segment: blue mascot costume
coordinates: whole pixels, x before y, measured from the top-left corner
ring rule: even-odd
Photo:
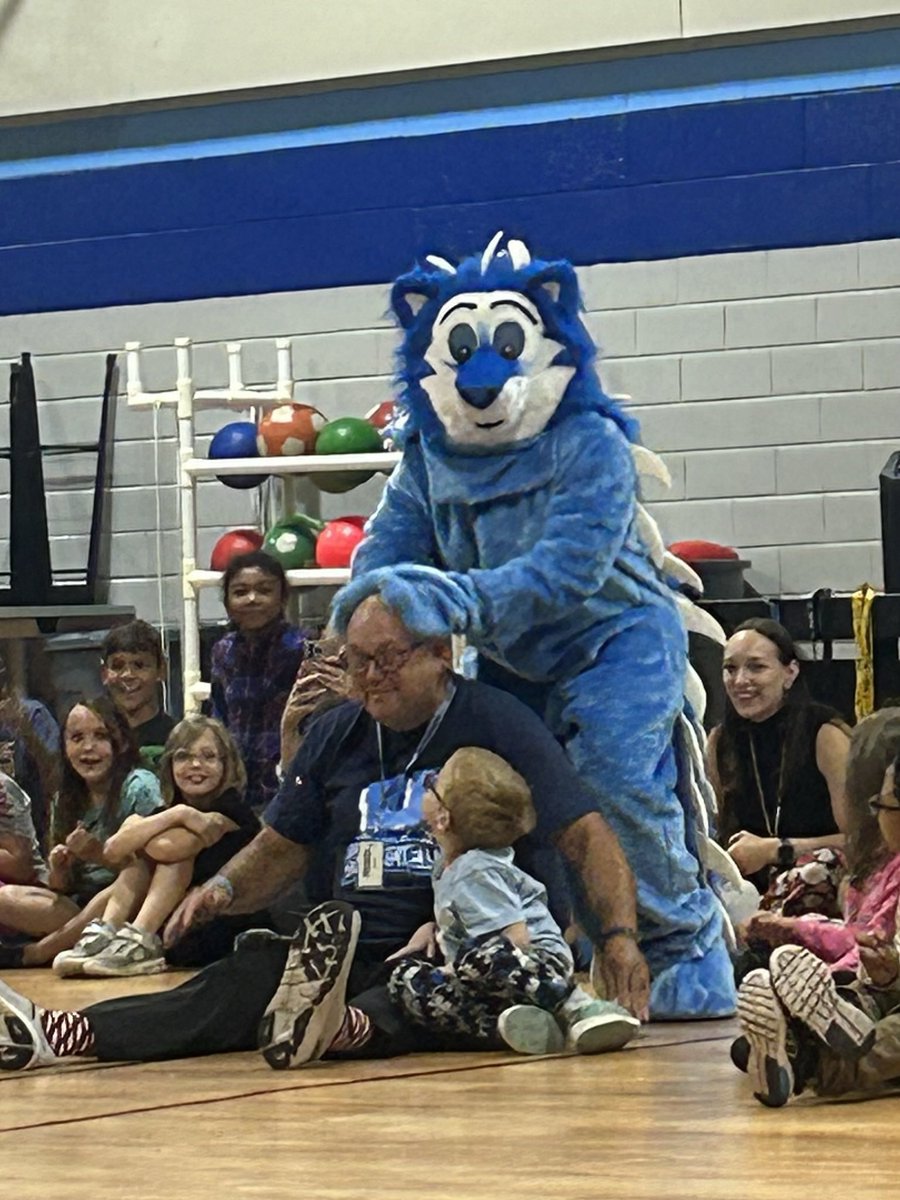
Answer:
[[[685,709],[686,636],[671,587],[642,538],[634,449],[638,429],[602,391],[594,365],[595,347],[579,315],[582,306],[575,271],[570,263],[533,261],[521,241],[498,250],[499,234],[484,253],[455,266],[437,257],[396,280],[391,306],[405,333],[399,356],[401,459],[354,559],[352,581],[337,598],[334,617],[341,628],[362,598],[376,592],[421,636],[463,635],[480,654],[479,677],[514,692],[540,711],[579,771],[597,789],[598,807],[617,833],[637,879],[641,943],[653,977],[650,1011],[655,1019],[723,1016],[734,1011],[733,974],[724,941],[722,912],[698,862],[691,809],[675,731]]]

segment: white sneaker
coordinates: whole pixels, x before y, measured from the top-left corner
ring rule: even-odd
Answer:
[[[350,970],[360,929],[360,916],[350,905],[340,902],[326,902],[310,911],[291,940],[281,981],[262,1018],[259,1030],[259,1047],[267,1063],[274,1069],[290,1069],[321,1058],[340,1029],[346,1010],[345,997]]]
[[[580,1055],[604,1053],[622,1048],[638,1034],[642,1023],[616,1002],[594,999],[567,1014],[567,1047]]]
[[[0,981],[0,1070],[15,1071],[53,1065],[61,1060],[51,1050],[43,1031],[40,1019],[41,1008]]]
[[[838,994],[829,966],[805,948],[790,944],[777,947],[770,956],[771,986],[784,1008],[841,1057],[855,1059],[863,1057],[871,1048],[875,1039],[875,1025],[864,1012]]]
[[[164,972],[167,968],[160,939],[157,935],[146,932],[127,922],[102,951],[84,962],[83,973],[90,977],[116,977],[139,976]]]
[[[87,925],[75,946],[56,955],[52,964],[53,972],[62,977],[72,977],[84,975],[84,965],[88,960],[106,949],[116,935],[116,929],[111,925],[99,919],[94,919]]]
[[[535,1006],[520,1004],[511,1006],[503,1011],[498,1019],[498,1034],[509,1048],[520,1054],[537,1055],[560,1053],[565,1048],[565,1036],[555,1016],[548,1011]]]

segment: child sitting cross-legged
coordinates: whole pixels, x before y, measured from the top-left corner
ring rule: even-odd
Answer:
[[[88,924],[75,947],[57,955],[52,966],[59,975],[124,976],[156,973],[168,967],[158,932],[189,889],[208,880],[256,835],[259,822],[242,801],[246,775],[234,742],[219,721],[197,716],[183,719],[169,735],[160,763],[160,785],[166,807],[154,815],[129,818],[104,846],[105,858],[122,866],[102,914]],[[235,931],[226,917],[199,930],[178,948],[177,965],[200,965],[229,952]]]
[[[498,1036],[512,1049],[522,1053],[551,1053],[567,1047],[581,1054],[620,1048],[636,1034],[641,1023],[617,1004],[595,1000],[575,984],[572,954],[548,909],[544,887],[514,864],[511,844],[534,828],[536,819],[528,784],[505,760],[484,749],[466,747],[455,752],[441,771],[426,777],[423,813],[441,852],[433,878],[436,937],[445,961],[441,966],[419,960],[399,961],[387,985],[392,1000],[415,1022],[437,1031],[490,1042]],[[425,942],[430,932],[426,925],[411,941]]]

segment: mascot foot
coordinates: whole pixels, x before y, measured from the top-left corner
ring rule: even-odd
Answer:
[[[677,1020],[722,1018],[732,1016],[736,1010],[736,994],[733,966],[723,941],[719,940],[701,957],[674,963],[654,973],[650,999],[650,1020]]]

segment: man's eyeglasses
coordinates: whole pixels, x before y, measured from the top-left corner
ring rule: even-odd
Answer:
[[[177,765],[181,765],[192,764],[196,762],[204,766],[211,766],[222,762],[222,758],[220,754],[210,750],[206,750],[201,752],[195,752],[188,749],[179,749],[174,752],[172,756],[173,762]]]
[[[880,794],[869,798],[868,802],[868,806],[872,815],[877,816],[879,811],[892,812],[900,812],[900,804],[894,803],[885,803]]]
[[[342,651],[341,660],[348,673],[362,677],[372,666],[378,675],[388,675],[397,673],[404,667],[415,651],[426,643],[418,640],[407,647],[386,646],[370,654],[356,648],[348,646]]]

